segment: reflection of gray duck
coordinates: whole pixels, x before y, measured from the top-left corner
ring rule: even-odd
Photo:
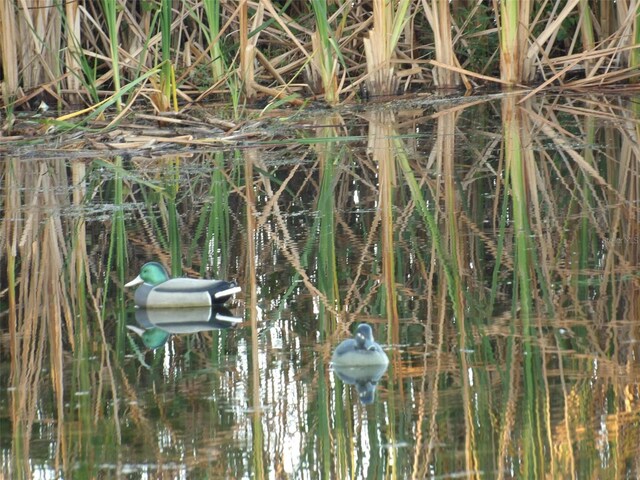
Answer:
[[[127,287],[143,284],[135,291],[134,299],[136,306],[147,308],[171,308],[204,307],[224,303],[234,294],[242,289],[234,282],[229,282],[222,280],[213,280],[182,278],[171,279],[165,268],[158,262],[150,262],[143,266],[138,277],[125,285]]]
[[[334,366],[347,366],[388,365],[388,357],[379,345],[375,342],[370,325],[363,323],[357,326],[354,338],[346,340],[339,344],[335,350],[332,357],[332,362]]]
[[[377,383],[386,371],[388,366],[387,364],[379,364],[375,365],[346,366],[334,365],[333,367],[334,371],[343,382],[350,385],[355,385],[360,400],[362,404],[367,405],[373,403],[375,398],[375,394]]]

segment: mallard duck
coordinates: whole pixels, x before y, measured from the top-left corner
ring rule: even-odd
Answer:
[[[226,302],[232,295],[242,290],[235,282],[229,282],[221,280],[214,280],[183,278],[177,278],[171,279],[165,267],[157,262],[151,262],[144,265],[136,278],[124,286],[129,287],[141,284],[137,289],[134,296],[135,306],[146,308],[180,308],[209,306]]]
[[[348,339],[339,344],[335,350],[332,357],[332,363],[337,366],[357,366],[388,365],[388,357],[379,345],[375,341],[373,337],[371,326],[363,322],[357,327],[354,338]]]

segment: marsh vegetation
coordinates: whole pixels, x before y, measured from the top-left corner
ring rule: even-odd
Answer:
[[[484,86],[516,87],[526,85],[576,90],[637,82],[639,23],[637,2],[632,0],[606,1],[571,0],[541,1],[402,0],[338,1],[317,0],[301,2],[267,0],[234,2],[221,0],[65,1],[40,0],[29,2],[4,2],[0,4],[2,88],[5,110],[27,105],[36,108],[43,99],[59,111],[82,105],[97,115],[109,106],[118,111],[140,102],[162,112],[201,102],[223,100],[232,106],[230,115],[240,116],[246,104],[259,98],[275,107],[287,103],[299,105],[309,99],[321,99],[331,105],[363,98],[433,89],[474,89]]]
[[[635,95],[638,58],[638,1],[384,1],[65,1],[0,2],[2,117],[0,181],[0,474],[10,478],[415,478],[458,476],[473,478],[636,478],[638,474],[640,231],[640,99]],[[125,285],[149,261],[160,261],[173,275],[236,280],[243,290],[222,314],[234,324],[220,329],[210,311],[142,317]],[[366,321],[389,358],[388,370],[374,381],[375,395],[363,403],[359,389],[329,366],[333,348]],[[33,114],[42,101],[52,107],[48,113]],[[182,330],[187,316],[201,327]]]

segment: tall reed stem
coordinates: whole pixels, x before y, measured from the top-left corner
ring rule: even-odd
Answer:
[[[222,79],[225,73],[225,64],[222,50],[220,42],[217,38],[220,32],[220,27],[221,11],[220,0],[204,0],[203,5],[207,18],[209,29],[207,33],[207,38],[210,43],[213,42],[211,49],[211,55],[212,59],[211,64],[212,78],[213,84]]]
[[[118,34],[118,24],[116,8],[117,0],[103,0],[103,5],[105,17],[107,23],[109,40],[111,67],[114,91],[116,97],[115,104],[117,111],[121,111],[122,107],[121,99],[119,94],[121,89],[119,66],[119,52],[118,47],[119,43]]]

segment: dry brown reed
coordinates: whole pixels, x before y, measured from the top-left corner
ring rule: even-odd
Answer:
[[[435,53],[435,60],[440,63],[447,66],[458,67],[460,66],[455,53],[451,30],[452,22],[449,2],[446,0],[433,0],[430,5],[425,0],[423,3],[424,12],[426,17],[433,32]],[[436,87],[447,88],[454,88],[459,86],[461,82],[461,78],[458,72],[449,68],[439,66],[434,68],[433,77],[433,82]]]
[[[395,122],[392,114],[388,112],[376,112],[371,115],[369,126],[368,149],[372,159],[377,168],[379,177],[379,206],[381,214],[380,230],[382,254],[382,275],[383,285],[386,296],[386,318],[390,328],[388,341],[393,344],[398,342],[397,334],[399,326],[399,318],[397,304],[397,283],[395,275],[394,242],[395,235],[394,220],[394,189],[397,184],[394,156],[393,138],[398,135],[393,128]]]
[[[139,2],[116,1],[117,45],[111,46],[105,3],[76,0],[66,1],[61,9],[53,1],[15,2],[4,0],[0,3],[2,86],[4,105],[9,107],[33,97],[62,105],[83,101],[86,105],[116,92],[120,75],[124,86],[158,65],[163,57],[161,37],[170,37],[169,58],[177,77],[176,94],[184,105],[219,95],[251,99],[257,96],[286,97],[298,103],[305,96],[327,97],[330,103],[351,99],[365,84],[368,95],[386,95],[408,90],[464,86],[467,90],[489,82],[509,85],[536,84],[581,88],[636,81],[638,20],[632,1],[604,2],[598,5],[582,0],[563,2],[503,1],[496,10],[481,2],[450,2],[443,0],[332,2],[326,4],[327,27],[331,29],[320,37],[312,2],[290,4],[286,10],[270,0],[222,2],[218,13],[212,8],[205,13],[202,1],[190,0],[172,4],[170,32],[163,32],[152,1],[139,8]],[[217,34],[209,31],[209,25],[221,25]]]
[[[56,193],[60,184],[67,185],[66,169],[63,162],[28,162],[10,159],[5,163],[5,173],[9,186],[16,187],[17,191],[8,190],[4,225],[7,244],[10,248],[9,255],[20,258],[19,263],[12,263],[17,270],[7,275],[17,275],[17,289],[10,328],[12,332],[11,383],[17,387],[13,396],[13,416],[18,425],[14,432],[29,432],[35,420],[34,409],[42,387],[40,376],[43,368],[48,369],[49,383],[53,390],[57,422],[60,426],[60,436],[64,427],[64,388],[63,384],[64,342],[74,349],[74,316],[62,281],[66,248],[60,211],[69,205],[64,197]],[[57,469],[64,454],[65,443],[59,435],[55,454]],[[29,452],[29,434],[19,439],[16,448]],[[29,191],[21,198],[19,193],[26,185]]]

